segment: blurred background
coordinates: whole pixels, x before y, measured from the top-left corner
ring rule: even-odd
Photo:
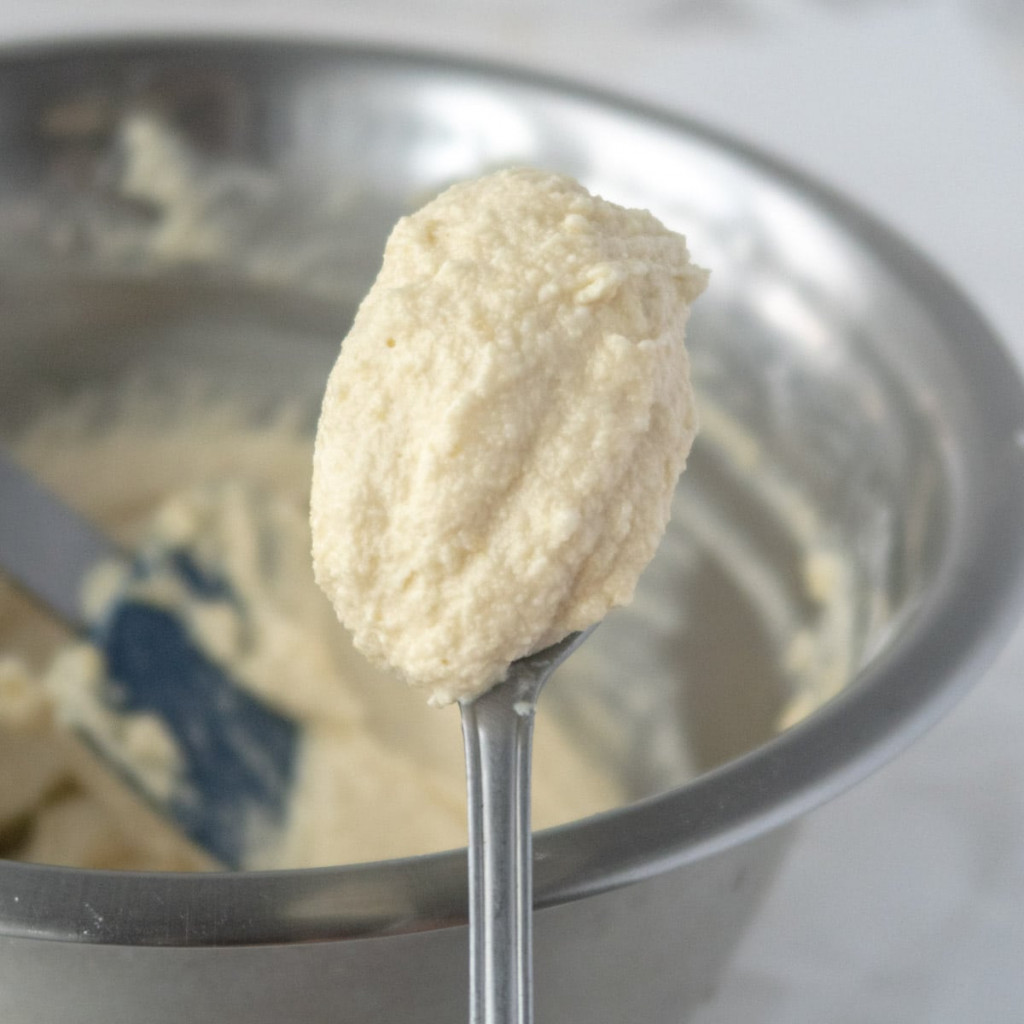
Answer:
[[[1024,4],[1019,0],[565,0],[346,0],[176,0],[100,0],[22,4],[0,0],[0,45],[13,46],[57,38],[154,33],[237,33],[380,41],[489,58],[590,83],[685,114],[737,135],[822,179],[898,229],[961,284],[1024,364]],[[1020,1024],[1024,1005],[1024,633],[1020,633],[959,709],[893,764],[809,817],[755,927],[744,940],[721,990],[699,1017],[699,1024]]]

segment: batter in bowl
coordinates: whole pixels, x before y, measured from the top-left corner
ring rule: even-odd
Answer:
[[[406,688],[370,665],[354,650],[313,580],[309,557],[308,494],[312,445],[306,409],[280,406],[271,417],[237,398],[221,399],[194,380],[173,391],[140,380],[123,386],[114,396],[87,394],[42,414],[13,445],[21,461],[125,544],[185,544],[203,564],[225,575],[243,607],[202,607],[189,619],[192,634],[209,655],[229,665],[234,677],[303,722],[305,736],[288,827],[282,835],[268,837],[251,867],[303,867],[398,857],[458,846],[465,842],[464,784],[457,713],[438,714],[402,698]],[[69,741],[66,721],[87,706],[102,667],[93,648],[68,636],[55,621],[0,581],[0,851],[3,856],[76,866],[174,870],[202,865],[169,834],[140,827],[141,811],[108,775],[88,770]],[[614,806],[625,798],[618,781],[590,758],[552,716],[539,723],[537,755],[547,766],[536,796],[536,818],[548,826]],[[158,731],[142,724],[133,734],[133,758],[148,756],[155,769],[173,772],[174,754]]]

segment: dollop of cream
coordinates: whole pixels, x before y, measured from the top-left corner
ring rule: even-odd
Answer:
[[[315,447],[311,513],[315,574],[359,648],[375,662],[393,667],[439,706],[480,693],[505,676],[510,662],[600,620],[611,607],[626,603],[665,530],[673,493],[697,428],[684,336],[690,305],[706,287],[707,273],[692,263],[685,240],[645,211],[626,209],[597,197],[568,177],[520,168],[454,186],[394,227],[378,278],[362,303],[327,384]]]

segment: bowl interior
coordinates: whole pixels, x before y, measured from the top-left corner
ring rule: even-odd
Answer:
[[[165,380],[202,375],[216,391],[236,389],[267,402],[306,399],[311,426],[323,381],[355,306],[371,281],[392,222],[451,181],[506,164],[533,164],[570,173],[613,201],[644,206],[687,235],[697,259],[713,269],[713,285],[694,313],[690,341],[704,430],[681,488],[670,536],[632,608],[616,614],[564,672],[557,698],[574,720],[609,744],[635,795],[651,793],[756,746],[839,690],[930,584],[948,525],[949,473],[921,383],[899,363],[931,326],[867,254],[809,203],[704,142],[524,85],[358,61],[312,67],[281,60],[266,67],[139,65],[63,65],[57,77],[38,72],[2,94],[27,99],[22,109],[3,111],[4,152],[15,152],[0,182],[1,255],[8,281],[3,331],[2,428],[6,435],[72,391],[118,387],[131,375]]]
[[[708,134],[541,83],[455,64],[285,47],[258,50],[197,46],[185,54],[159,49],[15,60],[0,68],[0,354],[0,436],[9,441],[34,418],[79,393],[114,394],[131,378],[166,384],[200,377],[215,395],[238,393],[270,410],[283,401],[302,404],[311,431],[324,380],[355,307],[376,273],[384,240],[394,220],[452,181],[514,163],[567,172],[612,201],[647,208],[687,236],[697,261],[713,269],[712,283],[690,322],[690,349],[704,427],[679,491],[670,531],[632,606],[615,613],[565,668],[544,699],[612,764],[634,799],[657,794],[760,746],[840,692],[914,620],[944,569],[962,496],[957,432],[972,412],[953,384],[958,373],[939,324],[914,290],[814,193]]]

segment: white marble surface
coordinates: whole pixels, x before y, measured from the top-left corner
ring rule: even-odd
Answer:
[[[180,0],[175,4],[138,0],[0,2],[0,41],[159,29],[197,32],[243,27],[252,32],[400,41],[492,56],[598,83],[699,117],[753,140],[837,186],[901,230],[961,282],[1024,362],[1024,1],[1008,0],[593,0],[419,0],[288,0]],[[1020,632],[992,671],[948,718],[889,767],[810,816],[761,916],[742,945],[718,996],[699,1017],[702,1024],[1020,1024],[1024,1015],[1024,634]]]

